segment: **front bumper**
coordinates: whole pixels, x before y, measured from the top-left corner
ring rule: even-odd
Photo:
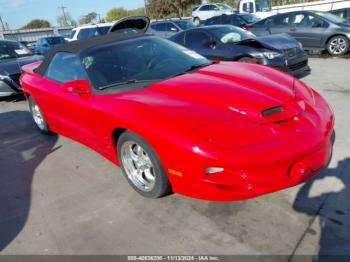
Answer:
[[[332,111],[324,100],[315,92],[316,105],[309,108],[296,118],[284,122],[270,125],[282,136],[276,136],[276,139],[265,145],[253,145],[249,147],[227,150],[215,160],[207,158],[189,160],[179,170],[183,171],[182,177],[169,175],[174,192],[200,199],[214,201],[232,201],[248,199],[294,186],[318,174],[328,164],[332,151],[332,138],[334,123],[334,116]],[[204,169],[208,166],[225,168],[223,172],[209,175],[204,174]]]
[[[270,60],[266,59],[263,62],[263,64],[280,70],[288,73],[294,76],[299,76],[304,74],[309,71],[310,71],[310,69],[308,65],[308,56],[304,51],[303,53],[291,58],[287,58],[283,57]]]

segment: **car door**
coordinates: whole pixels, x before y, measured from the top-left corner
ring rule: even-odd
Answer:
[[[306,12],[297,12],[292,16],[290,18],[290,22],[292,26],[289,34],[297,40],[302,43],[305,48],[317,48],[322,47],[321,42],[325,31],[329,24],[325,21],[319,17],[313,14]]]
[[[190,49],[212,60],[220,60],[219,56],[217,55],[216,48],[215,44],[216,45],[215,41],[208,33],[203,30],[191,30],[193,31],[188,31],[185,36],[185,46]]]
[[[77,80],[87,79],[85,71],[82,67],[78,56],[74,54],[65,52],[58,52],[52,60],[42,80],[40,93],[41,97],[37,99],[42,103],[40,105],[51,128],[55,131],[87,145],[93,146],[96,140],[89,128],[91,119],[91,106],[94,98],[93,94],[89,94],[79,95],[66,92],[63,88],[63,84],[70,81]]]
[[[293,13],[289,13],[287,14],[283,14],[277,15],[267,20],[267,25],[266,23],[267,31],[271,34],[275,34],[288,33],[292,32],[291,18],[293,15]]]

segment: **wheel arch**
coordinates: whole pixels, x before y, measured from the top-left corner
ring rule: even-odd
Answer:
[[[335,34],[334,34],[328,37],[325,42],[325,48],[327,48],[327,45],[332,38],[338,36],[342,36],[348,39],[349,43],[350,41],[350,40],[347,35],[346,35],[342,33],[337,33]]]

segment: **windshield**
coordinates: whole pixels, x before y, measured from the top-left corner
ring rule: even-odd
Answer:
[[[175,20],[177,21],[172,21],[183,30],[185,30],[190,29],[195,27],[194,23],[192,21],[180,20]]]
[[[242,14],[241,17],[246,23],[251,24],[255,23],[261,20],[259,17],[253,14],[245,13],[246,14]]]
[[[50,45],[56,45],[65,43],[65,39],[62,37],[49,37],[51,38],[46,38],[47,43]]]
[[[316,14],[330,21],[330,22],[337,23],[344,23],[345,21],[345,20],[337,16],[327,12],[316,12]]]
[[[82,64],[86,71],[92,84],[95,89],[102,89],[119,87],[123,85],[130,85],[130,83],[145,82],[157,82],[183,73],[193,68],[204,66],[211,64],[209,60],[196,53],[167,40],[154,37],[141,37],[143,38],[129,40],[121,42],[115,42],[85,51],[81,55]]]
[[[31,51],[25,46],[23,44],[16,42],[4,42],[0,41],[0,60],[11,59],[21,57],[28,56],[32,55]]]
[[[219,26],[221,27],[208,28],[215,36],[218,39],[224,44],[229,43],[236,43],[250,39],[255,39],[255,35],[248,31],[246,31],[240,28],[232,26]]]
[[[222,10],[231,10],[231,7],[225,4],[216,4],[219,9]]]
[[[270,0],[256,0],[256,12],[262,12],[271,11],[271,4]]]

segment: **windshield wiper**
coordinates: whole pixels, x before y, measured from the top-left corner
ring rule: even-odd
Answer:
[[[98,90],[104,90],[106,89],[115,87],[124,85],[133,84],[146,83],[160,81],[159,79],[147,80],[142,80],[132,79],[130,80],[129,80],[122,82],[112,84],[108,85],[98,88]]]

